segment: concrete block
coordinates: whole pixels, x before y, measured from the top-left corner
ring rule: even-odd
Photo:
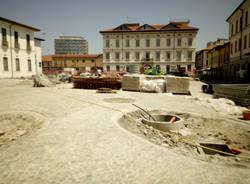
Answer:
[[[140,91],[140,87],[141,81],[145,79],[145,76],[144,75],[132,74],[127,74],[129,75],[124,75],[122,79],[122,88],[123,90],[134,91]]]
[[[185,77],[168,76],[166,78],[166,92],[171,93],[183,94],[187,94],[191,93],[189,91],[189,78]]]

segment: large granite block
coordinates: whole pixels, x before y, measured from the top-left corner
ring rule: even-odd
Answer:
[[[166,92],[170,93],[183,94],[188,94],[190,93],[189,88],[189,78],[185,77],[168,76],[166,78]]]
[[[122,79],[122,88],[123,90],[134,91],[140,91],[140,87],[141,81],[145,79],[145,76],[144,75],[134,74],[127,74],[129,75],[124,75]]]

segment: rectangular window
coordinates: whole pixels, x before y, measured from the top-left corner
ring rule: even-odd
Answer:
[[[108,51],[105,55],[106,60],[110,60],[110,53]]]
[[[182,44],[182,40],[183,39],[179,38],[177,40],[177,46],[181,46]]]
[[[110,41],[108,40],[106,40],[106,48],[109,48],[110,46]]]
[[[120,46],[120,40],[116,40],[116,48],[119,48]]]
[[[150,47],[150,39],[146,39],[146,47]]]
[[[130,47],[130,40],[127,39],[126,42],[126,47]]]
[[[116,71],[120,71],[120,66],[118,65],[116,65]]]
[[[5,57],[3,59],[3,67],[4,71],[8,71],[8,59],[9,58]]]
[[[30,35],[27,34],[26,36],[27,48],[28,51],[31,51],[30,39]]]
[[[139,61],[140,59],[140,54],[141,53],[137,52],[136,51],[135,56],[136,61]]]
[[[170,56],[171,58],[170,52],[166,52],[166,60],[169,61],[170,61]]]
[[[19,49],[18,36],[18,32],[15,31],[14,34],[14,47],[17,49]]]
[[[245,14],[245,27],[247,27],[248,23],[248,11],[246,11]]]
[[[8,46],[7,39],[7,32],[5,28],[2,28],[2,45],[4,46]]]
[[[110,71],[110,65],[106,65],[107,72],[108,71]]]
[[[248,39],[248,46],[250,49],[250,34],[249,32]]]
[[[192,54],[193,52],[192,51],[188,51],[187,53],[187,57],[188,61],[191,61],[192,59]]]
[[[233,54],[233,43],[231,44],[230,53]]]
[[[231,28],[231,36],[233,36],[234,32],[234,25],[232,23]]]
[[[130,57],[130,53],[128,52],[126,52],[125,55],[126,61],[129,61]]]
[[[117,52],[115,54],[115,59],[118,60],[120,59],[120,54],[121,53]]]
[[[241,31],[243,26],[243,17],[241,15],[240,20],[240,24],[239,31]]]
[[[32,71],[32,68],[31,61],[32,60],[28,59],[28,71]]]
[[[160,61],[160,52],[156,52],[156,61]]]
[[[244,38],[244,49],[246,49],[247,45],[247,35],[245,35]]]
[[[14,33],[14,37],[15,41],[19,42],[18,41],[18,32],[15,31]]]
[[[187,70],[190,71],[191,71],[191,65],[187,65]]]
[[[160,39],[158,37],[156,40],[156,46],[159,47],[160,47]]]
[[[241,50],[242,46],[242,42],[241,37],[238,42],[239,46],[238,45],[238,50]]]
[[[176,54],[176,59],[177,61],[181,61],[181,53],[182,55],[181,51],[177,51]]]
[[[169,38],[166,40],[167,44],[166,44],[169,48],[171,45],[171,39]]]
[[[235,42],[235,54],[237,51],[237,39]]]
[[[192,38],[188,38],[188,46],[192,46],[193,39]]]
[[[140,40],[138,38],[136,41],[136,47],[140,47]]]
[[[19,58],[16,58],[15,62],[16,66],[16,71],[20,71],[20,63]]]
[[[235,33],[239,32],[238,31],[238,19],[236,22],[236,29]]]
[[[146,52],[146,56],[145,54],[146,58],[146,61],[149,61],[150,59],[150,52]]]

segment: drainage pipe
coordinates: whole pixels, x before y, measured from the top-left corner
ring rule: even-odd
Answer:
[[[140,109],[144,112],[150,116],[148,117],[150,117],[155,121],[157,120],[148,112],[142,108],[134,104],[131,104],[134,106]],[[149,119],[150,121],[150,118]]]

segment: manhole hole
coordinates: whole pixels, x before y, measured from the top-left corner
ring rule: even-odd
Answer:
[[[0,112],[0,145],[2,145],[8,142],[13,141],[17,139],[22,136],[26,135],[41,127],[42,122],[44,122],[44,117],[38,114],[30,112]]]
[[[180,130],[183,126],[183,119],[181,117],[174,115],[153,115],[154,120],[151,119],[153,118],[147,118],[149,119],[144,118],[143,117],[142,122],[159,130],[164,131],[176,131]]]
[[[208,162],[214,162],[233,166],[246,167],[250,167],[249,153],[250,151],[250,130],[249,126],[243,126],[243,125],[222,119],[205,118],[200,116],[187,113],[170,112],[161,110],[154,110],[149,112],[156,120],[156,122],[148,118],[150,117],[140,110],[137,110],[123,115],[119,122],[122,127],[135,134],[156,144],[172,150],[177,153],[180,154]],[[233,153],[235,149],[238,153],[242,151],[242,158],[240,153],[239,157],[230,156],[225,156],[222,154],[217,153],[213,154],[214,149],[224,152]],[[172,129],[166,126],[173,124],[169,122],[174,117],[178,126]],[[204,147],[208,147],[208,149],[203,149]],[[225,149],[226,146],[229,149]]]
[[[135,100],[130,98],[105,98],[104,101],[110,103],[130,103],[135,102]]]

